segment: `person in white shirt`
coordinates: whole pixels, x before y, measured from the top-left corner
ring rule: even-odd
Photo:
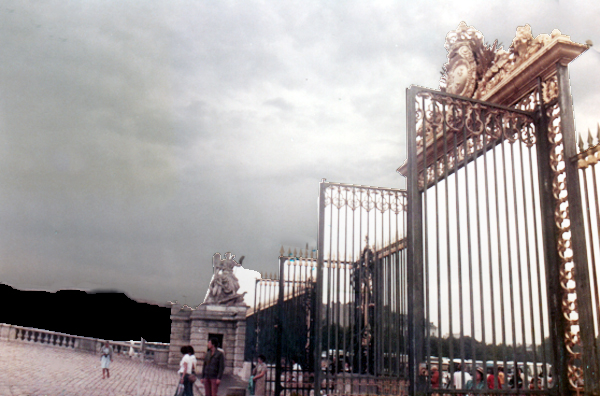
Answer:
[[[178,372],[181,376],[180,383],[184,385],[184,389],[183,396],[193,396],[193,382],[189,380],[191,374],[195,373],[195,369],[197,361],[194,355],[195,352],[192,346],[188,345],[189,346],[184,346],[180,349],[183,356],[180,362],[180,368]]]
[[[301,384],[303,380],[302,369],[302,368],[299,363],[298,365],[297,358],[293,357],[289,360],[291,360],[292,369],[291,378],[291,382]]]
[[[454,389],[463,389],[466,385],[467,382],[472,379],[472,377],[467,371],[463,372],[461,369],[461,364],[459,363],[455,363],[455,369],[453,377],[453,385]],[[463,380],[463,373],[464,375],[464,383]]]

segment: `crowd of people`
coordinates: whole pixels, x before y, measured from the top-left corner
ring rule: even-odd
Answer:
[[[438,365],[433,365],[429,373],[429,379],[432,389],[439,389],[443,388],[450,389],[464,389],[469,390],[474,389],[478,390],[487,389],[523,389],[525,382],[524,374],[521,367],[516,367],[516,372],[506,375],[503,367],[488,367],[486,371],[481,367],[477,367],[475,373],[475,378],[472,377],[470,370],[463,370],[461,363],[455,362],[452,376],[448,371],[440,372]],[[537,377],[537,382],[532,379],[529,384],[530,389],[543,389],[543,374]],[[551,377],[547,377],[548,386],[551,386]]]

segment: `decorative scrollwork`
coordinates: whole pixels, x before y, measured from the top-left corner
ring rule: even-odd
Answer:
[[[529,147],[533,146],[536,142],[535,130],[532,117],[526,113],[516,112],[491,106],[465,99],[460,99],[441,93],[425,91],[416,95],[416,116],[417,151],[427,157],[427,170],[420,170],[418,182],[420,189],[424,187],[426,179],[428,185],[454,171],[455,167],[471,160],[479,153],[490,148],[501,140],[505,140],[511,143],[519,141]],[[421,156],[417,161],[420,168],[424,166],[424,160]],[[456,147],[453,146],[456,139]]]
[[[559,90],[557,77],[558,76],[554,75],[546,81],[542,83],[542,96],[545,103],[549,103],[558,97]]]
[[[377,209],[379,212],[384,213],[391,210],[395,214],[399,214],[406,210],[406,192],[398,190],[380,189],[372,187],[332,185],[327,185],[325,192],[325,207],[331,205],[339,209],[346,207],[353,211],[361,208],[367,212]]]
[[[533,112],[537,109],[538,103],[538,99],[537,101],[538,95],[537,88],[531,91],[530,93],[525,96],[514,105],[515,108],[524,111]]]
[[[567,363],[568,367],[568,377],[571,387],[577,390],[582,390],[583,372],[581,365],[581,353],[576,351],[575,347],[581,345],[579,330],[579,321],[577,313],[577,297],[575,287],[575,269],[573,263],[569,211],[565,181],[566,177],[564,159],[563,137],[560,128],[560,109],[557,102],[546,110],[549,122],[548,138],[551,144],[550,157],[550,165],[553,172],[552,192],[557,204],[554,211],[555,223],[559,231],[558,252],[561,262],[561,267],[559,273],[562,292],[562,309],[564,317],[570,325],[565,331],[565,344],[569,355]]]

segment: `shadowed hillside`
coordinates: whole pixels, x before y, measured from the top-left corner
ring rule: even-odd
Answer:
[[[170,310],[165,303],[163,306],[133,300],[123,293],[114,291],[105,291],[87,292],[75,290],[62,290],[54,293],[41,291],[26,291],[18,290],[0,283],[0,297],[3,305],[0,311],[0,322],[9,324],[55,331],[74,335],[119,341],[138,340],[142,337],[151,342],[169,342],[170,330]]]

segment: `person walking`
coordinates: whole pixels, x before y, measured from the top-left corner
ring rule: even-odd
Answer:
[[[128,354],[131,360],[135,354],[134,347],[134,341],[132,340],[130,340],[130,347],[128,353]]]
[[[190,381],[189,378],[191,374],[195,373],[196,361],[194,354],[194,350],[192,346],[188,345],[189,346],[183,346],[180,350],[183,356],[180,362],[180,368],[178,372],[181,376],[180,383],[184,385],[183,396],[193,396],[193,382]]]
[[[101,357],[102,379],[110,378],[110,371],[109,373],[110,364],[113,360],[113,349],[110,345],[108,341],[105,341],[104,345],[101,349],[102,356]]]
[[[218,388],[224,371],[225,361],[224,354],[218,348],[218,340],[215,338],[211,338],[207,344],[208,349],[205,356],[201,382],[203,383],[205,390],[205,396],[217,396],[218,392]]]
[[[265,362],[267,358],[262,354],[258,356],[258,363],[253,372],[254,377],[253,378],[255,389],[254,396],[265,396],[266,392],[266,377],[267,367]]]

